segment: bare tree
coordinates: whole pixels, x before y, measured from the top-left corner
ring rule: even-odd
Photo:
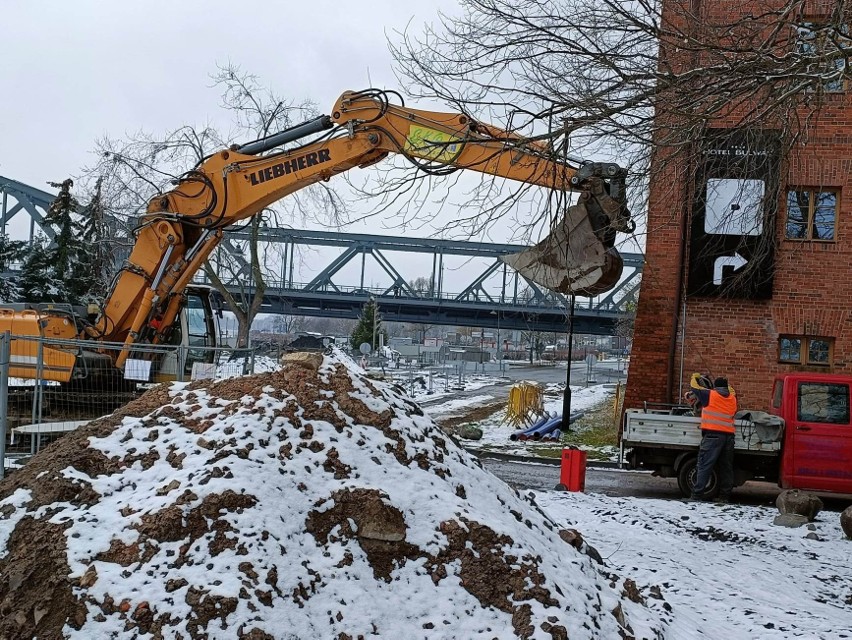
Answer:
[[[229,131],[222,132],[210,124],[202,126],[184,125],[164,134],[154,134],[141,131],[121,140],[105,138],[95,144],[99,161],[85,172],[90,181],[100,180],[100,205],[113,216],[127,221],[128,245],[132,244],[131,231],[138,215],[145,212],[149,199],[170,188],[172,182],[212,152],[226,147],[232,142],[263,137],[307,119],[316,114],[316,107],[309,101],[297,102],[283,98],[261,84],[257,77],[231,64],[218,67],[212,77],[213,83],[221,92],[221,107],[229,117]],[[259,239],[262,225],[281,226],[316,216],[333,221],[344,211],[344,203],[331,187],[321,183],[291,195],[254,216],[247,223],[249,239],[244,242],[227,238],[205,265],[205,272],[238,320],[237,346],[246,346],[252,321],[259,311],[268,279],[280,271],[276,246],[264,246]]]
[[[401,33],[392,47],[408,95],[448,102],[480,119],[501,118],[520,134],[550,143],[554,156],[614,160],[631,168],[635,211],[645,209],[649,180],[669,180],[674,198],[711,198],[695,180],[696,171],[707,165],[708,154],[719,153],[718,127],[738,131],[739,139],[726,142],[730,161],[753,171],[775,172],[795,161],[794,150],[811,136],[834,92],[844,88],[849,79],[850,7],[846,1],[763,0],[747,3],[710,3],[685,0],[460,0],[462,15],[442,16],[437,25],[416,33]],[[485,181],[468,200],[474,206],[458,219],[474,230],[492,222],[499,200],[484,208],[480,196],[494,195],[493,181]],[[777,201],[777,191],[763,194],[768,217]],[[768,134],[776,153],[741,153],[736,150],[766,148]],[[680,218],[683,209],[673,204],[671,218]],[[772,239],[757,251],[772,252]],[[741,281],[755,276],[745,268]]]
[[[305,324],[305,329],[328,335],[333,335],[338,337],[349,336],[352,332],[357,321],[353,319],[318,317],[307,317]]]
[[[306,330],[307,322],[307,318],[303,316],[280,314],[276,314],[272,320],[272,329],[275,333],[282,334],[294,334],[297,332]]]
[[[625,305],[625,311],[616,321],[614,331],[614,336],[619,338],[619,347],[624,347],[632,343],[634,330],[636,306],[635,300],[630,300]]]

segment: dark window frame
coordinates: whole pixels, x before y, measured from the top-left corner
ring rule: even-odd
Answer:
[[[818,367],[829,367],[833,365],[835,338],[828,336],[816,336],[783,334],[778,337],[778,362],[782,364],[788,364]],[[789,347],[785,348],[784,341],[798,342],[798,349],[793,349]],[[819,350],[813,349],[818,343],[825,343],[825,347],[820,346]],[[791,357],[794,353],[798,355],[798,360]],[[819,354],[824,354],[824,360]]]
[[[838,219],[840,208],[840,189],[832,187],[800,187],[788,186],[785,198],[786,215],[785,222],[785,240],[803,242],[812,242],[837,243]],[[820,204],[820,199],[829,194],[833,196],[831,228],[831,237],[819,237],[819,227],[827,227],[829,223],[816,220],[819,212],[828,208]],[[791,206],[791,196],[797,203],[796,211],[803,213],[800,220],[791,219],[791,214],[794,210]],[[801,212],[801,206],[802,196],[793,194],[807,194],[807,212]],[[791,234],[791,227],[803,229],[804,235]]]

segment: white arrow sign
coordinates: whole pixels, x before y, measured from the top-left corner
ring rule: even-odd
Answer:
[[[733,267],[734,272],[745,266],[748,262],[744,257],[735,252],[734,256],[722,256],[717,258],[714,263],[713,285],[722,285],[723,271],[725,267]]]

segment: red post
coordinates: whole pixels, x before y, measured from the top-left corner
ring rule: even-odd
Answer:
[[[585,487],[586,452],[578,449],[567,448],[562,450],[560,477],[560,483],[565,490],[583,492]]]

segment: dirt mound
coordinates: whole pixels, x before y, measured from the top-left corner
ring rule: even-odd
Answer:
[[[156,388],[113,416],[101,419],[56,442],[0,486],[0,638],[336,638],[576,638],[662,637],[661,626],[646,609],[609,586],[613,575],[601,576],[592,561],[559,536],[559,529],[528,499],[509,489],[445,436],[414,403],[385,384],[366,379],[346,357],[336,354],[295,359],[281,371],[215,382],[207,381]]]

